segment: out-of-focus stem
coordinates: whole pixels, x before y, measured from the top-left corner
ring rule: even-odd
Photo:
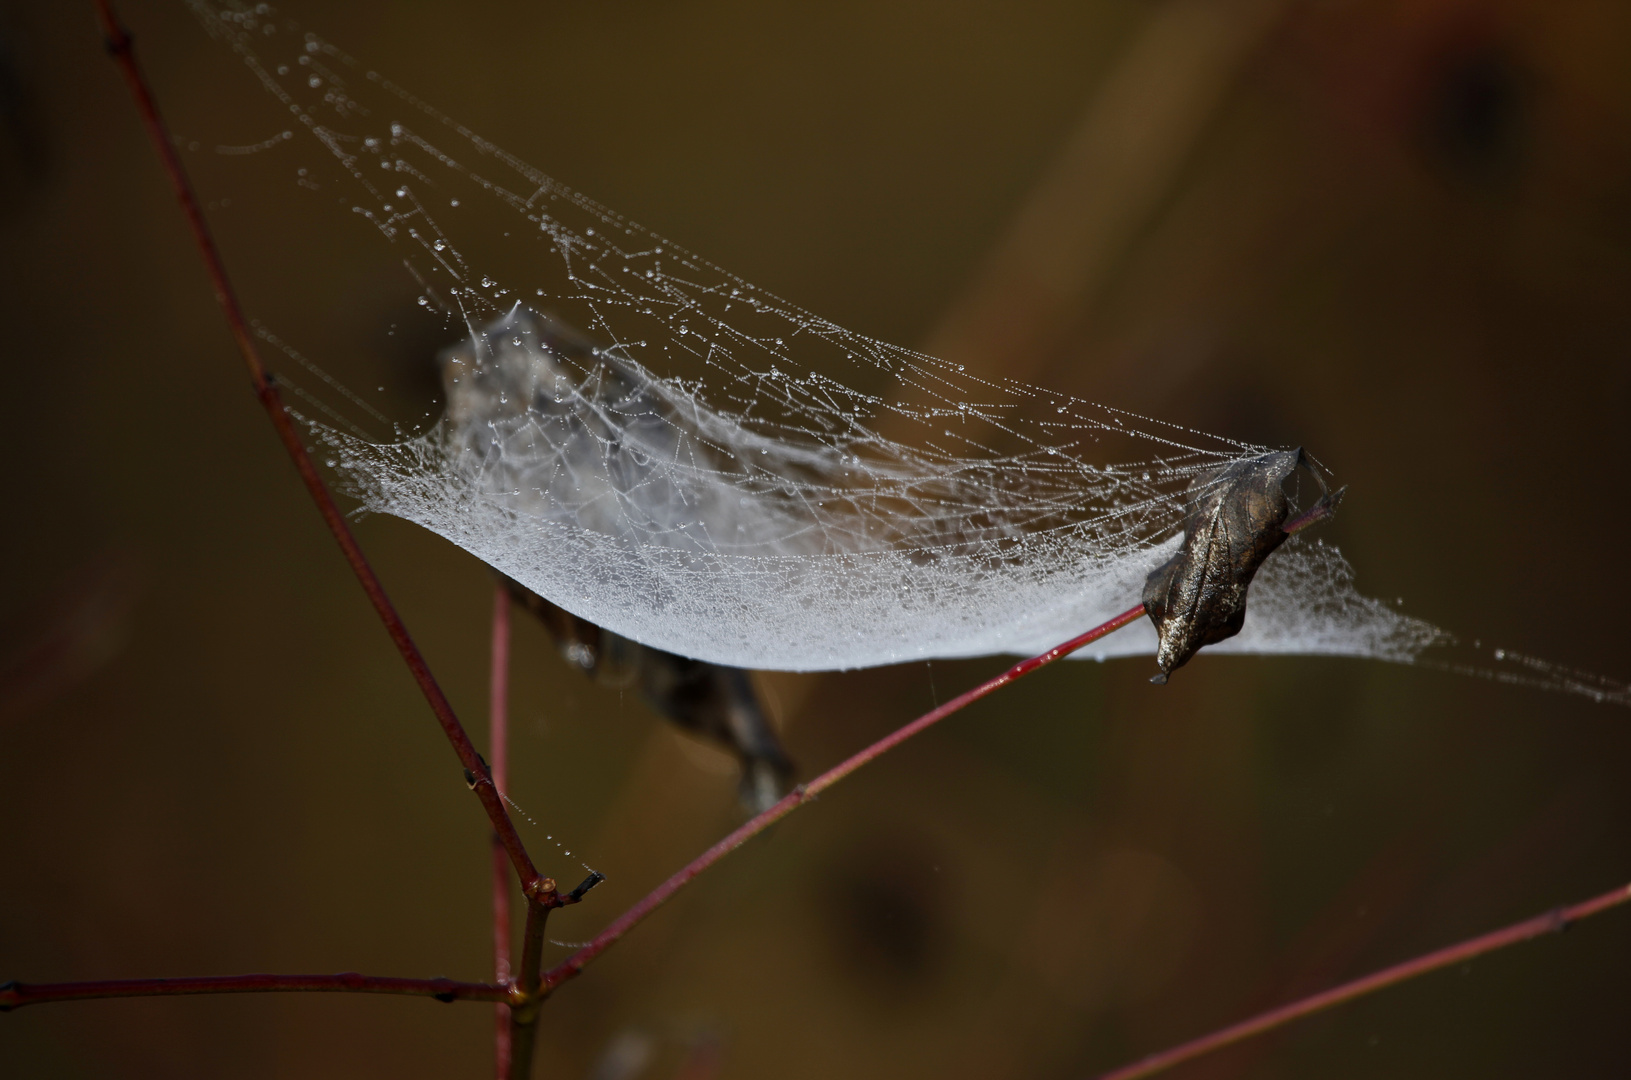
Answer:
[[[109,51],[121,69],[152,144],[171,183],[213,287],[215,296],[248,370],[254,390],[307,489],[450,742],[527,892],[535,891],[541,879],[515,829],[479,755],[377,577],[308,454],[275,383],[259,357],[252,334],[190,182],[150,90],[135,58],[131,37],[119,21],[108,0],[93,0],[99,15]]]
[[[489,768],[495,790],[502,797],[507,791],[508,687],[510,643],[510,597],[501,583],[494,591],[491,637],[491,657],[489,699]],[[510,878],[507,853],[501,838],[494,832],[492,839],[493,930],[495,983],[507,986],[511,981]],[[495,1074],[498,1080],[506,1080],[510,1073],[512,1050],[510,1006],[505,1002],[495,1006]]]
[[[511,993],[509,986],[458,981],[442,978],[406,978],[365,975],[347,972],[323,975],[250,974],[229,976],[129,979],[37,984],[13,982],[0,986],[0,1013],[33,1004],[112,998],[279,992],[331,992],[385,994],[430,997],[447,1003],[457,1000],[506,1001]]]
[[[1573,905],[1559,908],[1487,934],[1424,955],[1262,1013],[1251,1018],[1101,1075],[1097,1080],[1139,1080],[1243,1040],[1270,1031],[1298,1019],[1406,981],[1536,937],[1565,930],[1571,923],[1631,901],[1631,884]]]
[[[620,916],[589,943],[543,976],[542,993],[547,994],[573,977],[684,886],[754,836],[860,768],[929,727],[979,699],[1137,620],[1146,613],[1142,603],[1105,623],[1035,657],[1029,658],[914,720],[790,793],[770,808],[758,814],[681,869]]]

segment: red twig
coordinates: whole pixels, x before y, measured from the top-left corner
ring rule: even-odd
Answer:
[[[948,716],[1000,688],[1140,618],[1146,612],[1142,603],[1105,623],[1038,656],[1029,658],[923,715],[798,788],[771,807],[758,814],[682,868],[605,928],[598,936],[544,976],[542,990],[546,994],[574,976],[693,879],[754,836],[866,764]]]
[[[94,999],[213,994],[287,992],[333,992],[383,994],[430,997],[443,1001],[467,1000],[504,1002],[512,994],[509,986],[456,981],[444,978],[402,978],[345,972],[325,975],[252,974],[229,976],[131,979],[35,984],[12,982],[0,987],[0,1011],[9,1011],[29,1005]]]
[[[433,711],[492,822],[526,892],[536,891],[542,881],[511,821],[479,755],[379,581],[313,463],[271,377],[259,357],[253,337],[195,195],[150,90],[135,59],[131,37],[118,20],[108,0],[94,0],[110,52],[121,68],[142,120],[188,222],[196,246],[204,262],[218,302],[250,374],[254,389],[319,511]]]
[[[493,785],[501,797],[507,792],[508,687],[510,641],[510,598],[505,586],[498,584],[494,591],[491,637],[489,764]],[[511,980],[510,889],[508,858],[501,838],[495,833],[492,838],[493,927],[495,983],[508,986]],[[511,1010],[506,1002],[495,1005],[495,1075],[500,1080],[509,1076],[511,1063]]]
[[[1545,934],[1559,932],[1579,920],[1631,901],[1631,884],[1574,905],[1559,908],[1487,934],[1427,954],[1265,1012],[1251,1018],[1101,1075],[1097,1080],[1137,1080],[1318,1012],[1423,975]]]

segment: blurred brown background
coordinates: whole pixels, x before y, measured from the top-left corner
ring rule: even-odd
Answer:
[[[1353,487],[1332,529],[1368,591],[1461,634],[1627,679],[1626,413],[1631,377],[1631,9],[1609,0],[1209,0],[815,4],[374,2],[283,8],[531,163],[776,292],[855,329],[1160,418],[1263,443],[1304,443]],[[1160,689],[1143,661],[1063,665],[973,708],[881,762],[727,861],[546,1006],[539,1076],[668,1078],[697,1044],[718,1045],[720,1077],[1082,1077],[1306,991],[1631,878],[1626,711],[1425,669],[1341,660],[1201,658]],[[478,978],[489,973],[486,828],[449,752],[260,415],[87,4],[0,5],[0,216],[10,445],[0,598],[0,980],[341,969]],[[1186,1069],[1182,1077],[1595,1077],[1631,1073],[1631,916],[1621,913],[1314,1019]],[[567,670],[538,628],[518,621],[512,787],[545,870],[574,881],[586,860],[610,881],[550,924],[555,939],[580,941],[738,820],[729,761]],[[488,1075],[491,1009],[414,1000],[279,996],[51,1005],[0,1017],[0,1073],[22,1077]],[[316,304],[298,288],[303,264],[343,256],[280,241],[281,224],[229,203],[214,215],[250,311],[351,379],[379,376],[401,416],[429,408],[422,371],[438,341],[396,342],[386,329],[413,296],[368,281]],[[491,579],[470,557],[400,521],[367,519],[360,534],[457,706],[481,731]],[[994,660],[768,680],[793,755],[807,776],[1001,666]],[[168,0],[128,0],[121,8],[180,137],[227,117],[248,78]]]

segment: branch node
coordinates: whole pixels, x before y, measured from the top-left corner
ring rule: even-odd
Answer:
[[[133,53],[133,39],[128,30],[121,24],[115,23],[104,32],[104,46],[109,56],[116,58],[121,58]]]
[[[537,877],[523,884],[523,893],[530,902],[535,904],[542,903],[549,904],[557,895],[558,886],[554,879],[547,877]]]

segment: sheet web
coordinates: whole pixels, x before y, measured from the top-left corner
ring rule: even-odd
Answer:
[[[314,423],[363,507],[408,519],[434,531],[568,610],[639,642],[700,659],[752,668],[820,671],[928,658],[1039,652],[1136,604],[1146,575],[1175,550],[1185,490],[1194,477],[1261,450],[1014,382],[980,379],[931,357],[851,332],[762,290],[561,185],[419,101],[269,8],[189,2],[209,32],[232,46],[293,120],[290,134],[265,141],[266,153],[300,156],[299,182],[318,201],[343,198],[357,227],[372,232],[419,282],[421,305],[450,319],[464,341],[445,355],[449,411],[425,434],[382,444]],[[1296,539],[1271,557],[1256,581],[1243,633],[1210,651],[1338,654],[1411,661],[1442,633],[1354,590],[1349,565],[1328,545]],[[1100,642],[1096,657],[1154,652],[1154,631],[1143,621]]]

